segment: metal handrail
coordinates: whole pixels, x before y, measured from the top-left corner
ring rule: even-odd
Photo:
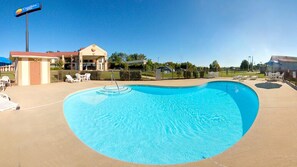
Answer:
[[[120,92],[120,91],[117,81],[115,79],[113,71],[110,72],[112,72],[111,75],[111,82],[114,81],[118,89],[119,94]]]

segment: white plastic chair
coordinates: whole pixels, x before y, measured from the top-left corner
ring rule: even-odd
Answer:
[[[2,76],[1,81],[5,83],[5,87],[6,86],[8,85],[11,86],[11,82],[9,77],[7,76]]]
[[[247,74],[245,77],[244,75],[241,79],[241,80],[245,80],[249,78],[248,77]]]
[[[86,80],[90,80],[90,78],[91,74],[89,73],[87,73],[85,74]]]
[[[284,71],[282,74],[278,76],[278,80],[283,81],[284,79],[284,73],[285,75]]]
[[[71,83],[78,82],[80,81],[77,79],[73,79],[70,75],[66,75],[66,81]]]
[[[12,102],[7,94],[1,93],[0,94],[0,111],[13,110],[19,110],[20,108],[19,104]]]
[[[239,79],[237,80],[240,80],[242,79],[242,75],[236,75],[238,76],[234,76],[233,79],[235,80]]]
[[[1,81],[0,82],[0,91],[4,91],[6,87],[5,84],[5,82]]]
[[[81,75],[82,74],[76,73],[75,75],[77,80],[81,81],[79,82],[83,81],[83,79]]]
[[[251,75],[250,80],[255,80],[259,77],[256,75],[252,76]]]

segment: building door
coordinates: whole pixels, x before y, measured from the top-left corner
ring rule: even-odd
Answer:
[[[32,59],[34,60],[30,60],[30,85],[37,85],[41,84],[41,62],[37,59]]]

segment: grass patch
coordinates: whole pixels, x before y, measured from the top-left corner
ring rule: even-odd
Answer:
[[[100,78],[104,80],[111,80],[111,78],[112,72],[104,71],[100,73],[102,74],[101,75]],[[120,76],[119,71],[114,71],[113,74],[114,74],[114,78],[117,80],[121,79],[120,78]]]
[[[0,72],[0,77],[4,76],[8,76],[10,79],[11,80],[15,80],[15,75],[14,71],[8,71],[4,72]]]
[[[238,75],[247,76],[252,76],[254,75],[259,77],[257,78],[264,78],[265,76],[265,74],[262,74],[257,71],[256,72],[240,71],[228,71],[228,75],[226,72],[227,71],[220,71],[219,73],[219,77],[233,77]]]

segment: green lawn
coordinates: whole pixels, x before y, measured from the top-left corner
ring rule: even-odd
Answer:
[[[11,80],[15,80],[15,78],[14,71],[12,72],[0,72],[0,77],[4,76],[8,76],[10,79]]]
[[[110,80],[111,78],[112,72],[104,71],[103,73],[102,71],[100,78],[104,78],[104,80]],[[113,74],[114,74],[114,78],[117,80],[121,79],[120,78],[119,71],[114,71]]]
[[[228,71],[228,75],[226,72],[227,71],[220,71],[219,73],[219,77],[231,77],[239,75],[246,76],[251,76],[255,75],[259,77],[259,78],[263,78],[266,76],[263,74],[261,74],[257,71],[253,72],[243,71]],[[163,79],[170,79],[174,78],[173,79],[183,78],[183,72],[179,78],[176,72],[173,72],[173,74],[171,73],[162,73],[161,75]],[[155,77],[155,73],[153,71],[151,72],[142,72],[142,75],[146,76]],[[205,77],[207,77],[207,74],[205,74]],[[192,78],[194,78],[193,75],[192,73]]]
[[[261,74],[257,71],[253,72],[241,71],[228,71],[228,75],[226,72],[227,71],[220,71],[219,74],[220,77],[231,77],[239,75],[246,76],[251,76],[255,75],[259,77],[260,78],[264,78],[265,76],[265,74]]]
[[[162,71],[161,75],[162,79],[172,79],[172,78],[176,79],[180,78],[184,78],[183,76],[183,72],[180,76],[181,77],[178,77],[177,72],[169,73],[163,73]],[[155,77],[155,72],[151,71],[152,72],[142,72],[143,77],[144,76]]]

